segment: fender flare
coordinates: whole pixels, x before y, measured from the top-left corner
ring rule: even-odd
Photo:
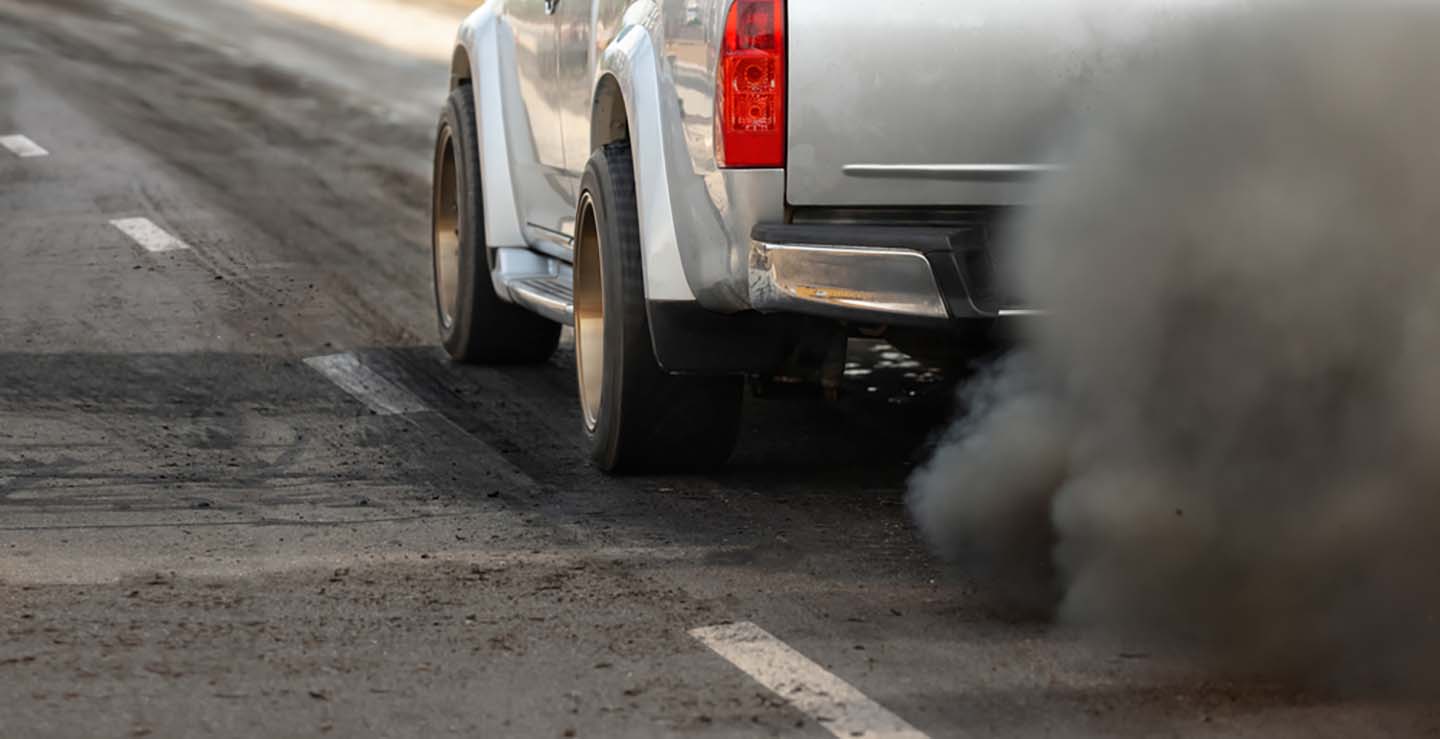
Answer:
[[[511,132],[529,130],[523,126],[512,127],[506,122],[516,114],[515,106],[506,104],[505,85],[506,72],[514,79],[514,50],[502,54],[501,16],[504,0],[492,0],[465,18],[457,35],[457,53],[462,48],[470,61],[470,86],[475,99],[476,129],[479,133],[479,154],[486,244],[491,248],[526,247],[509,155],[514,142]]]
[[[696,297],[687,279],[673,215],[674,207],[671,190],[672,168],[666,154],[671,133],[665,124],[663,69],[652,26],[660,16],[654,2],[646,0],[630,6],[614,39],[602,52],[597,64],[596,84],[592,86],[592,110],[603,81],[608,77],[617,82],[626,110],[635,175],[646,298],[650,301],[695,301]]]

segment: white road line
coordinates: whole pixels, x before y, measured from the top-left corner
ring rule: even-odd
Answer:
[[[870,699],[858,690],[753,623],[742,622],[694,629],[688,633],[732,664],[812,718],[834,735],[843,739],[929,739],[926,735]]]
[[[399,415],[424,412],[430,410],[422,401],[407,390],[378,374],[361,363],[358,357],[351,353],[306,358],[304,362],[380,415]]]
[[[24,158],[49,156],[49,152],[24,135],[14,134],[0,136],[0,145],[19,157]]]
[[[190,249],[189,245],[165,231],[147,218],[129,218],[110,221],[112,225],[124,233],[148,251],[157,253],[177,250]]]

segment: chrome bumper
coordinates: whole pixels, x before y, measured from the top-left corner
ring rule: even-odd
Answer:
[[[799,313],[837,319],[879,321],[895,320],[946,321],[951,316],[928,259],[922,253],[909,249],[773,243],[754,239],[750,255],[750,298],[753,309],[765,313]]]
[[[794,313],[864,323],[939,327],[968,319],[990,319],[1038,314],[1015,301],[998,278],[995,229],[986,221],[937,225],[760,224],[753,229],[749,259],[750,307],[761,313]]]

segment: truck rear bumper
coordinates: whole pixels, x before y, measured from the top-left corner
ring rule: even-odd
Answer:
[[[754,309],[763,313],[793,313],[855,322],[943,327],[959,320],[1033,314],[1008,297],[998,283],[989,228],[982,224],[957,226],[761,225],[754,228],[749,264],[750,301]]]

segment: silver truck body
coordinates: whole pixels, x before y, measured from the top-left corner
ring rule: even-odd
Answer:
[[[599,146],[627,137],[634,157],[646,297],[652,304],[687,305],[719,314],[800,314],[863,324],[907,323],[934,326],[1024,310],[1024,306],[976,298],[960,239],[946,236],[972,224],[978,212],[1026,204],[1037,179],[1054,166],[1054,146],[1104,68],[1165,24],[1228,0],[787,0],[788,122],[786,167],[740,171],[717,166],[715,139],[716,72],[719,42],[732,0],[491,0],[464,22],[453,64],[453,85],[470,84],[476,99],[487,245],[496,250],[494,281],[500,296],[567,323],[577,190],[586,162]]]

